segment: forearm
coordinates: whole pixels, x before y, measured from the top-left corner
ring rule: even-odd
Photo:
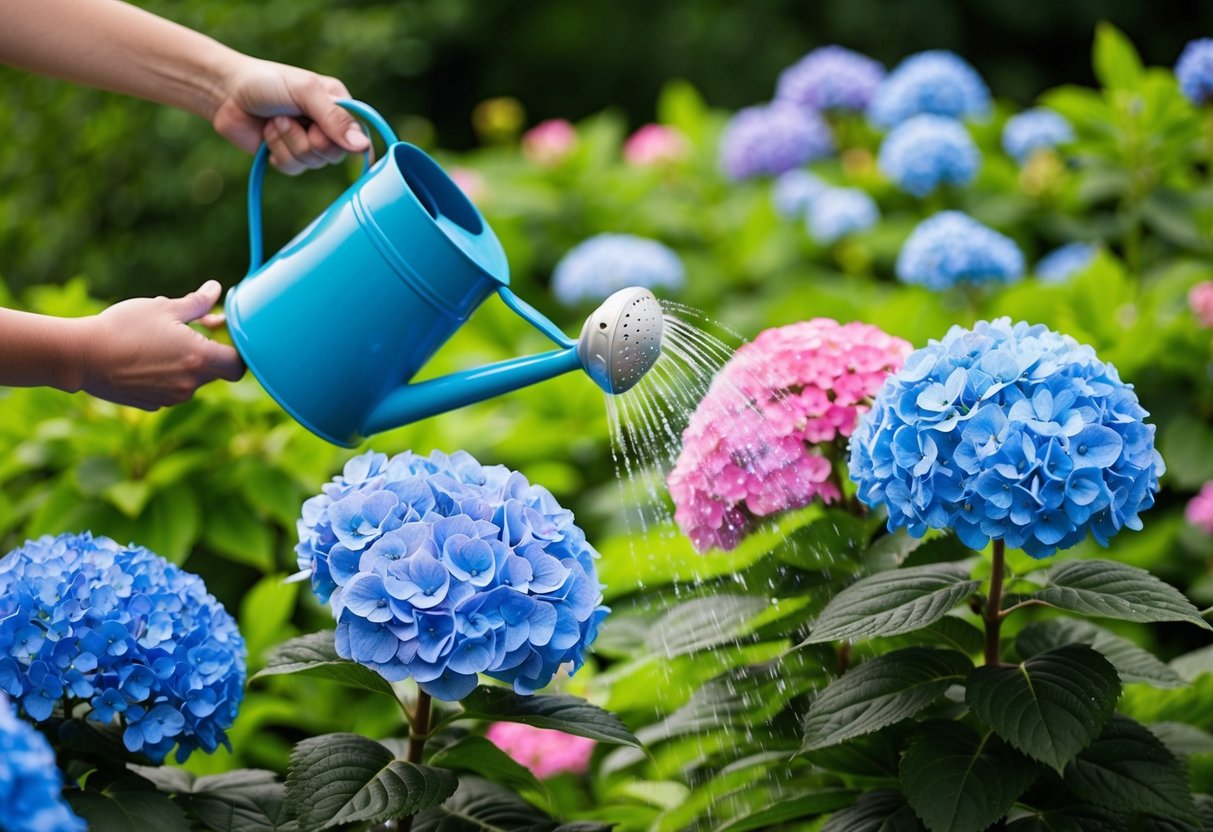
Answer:
[[[175,106],[210,119],[224,97],[226,78],[245,57],[208,37],[117,0],[0,0],[0,62],[19,68]]]
[[[0,386],[50,386],[71,392],[79,390],[83,384],[84,364],[84,351],[87,347],[89,319],[53,317],[0,308]]]

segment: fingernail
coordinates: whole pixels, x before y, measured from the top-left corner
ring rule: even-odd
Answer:
[[[273,118],[273,123],[275,127],[279,132],[284,134],[290,130],[292,125],[291,119],[283,116]]]
[[[205,282],[199,291],[206,292],[220,291],[221,287],[217,280],[212,279]]]
[[[369,140],[365,134],[356,126],[350,127],[345,136],[347,144],[354,150],[365,150],[369,145]]]

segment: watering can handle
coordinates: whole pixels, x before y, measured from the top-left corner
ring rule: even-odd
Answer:
[[[248,274],[253,274],[263,263],[262,188],[269,155],[268,145],[263,142],[256,153],[250,173],[248,192],[248,211],[250,262]],[[397,136],[382,116],[368,104],[355,100],[339,99],[336,103],[364,120],[377,131],[389,146],[398,142]],[[373,149],[367,149],[364,171],[370,167]]]

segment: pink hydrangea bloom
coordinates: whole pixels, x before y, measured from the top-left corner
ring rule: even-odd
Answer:
[[[473,169],[460,166],[452,166],[449,170],[450,177],[469,199],[474,203],[480,203],[486,194],[487,189],[485,180],[482,174]]]
[[[524,134],[521,139],[521,149],[525,158],[532,162],[549,165],[557,164],[567,156],[576,146],[578,139],[575,127],[565,119],[550,119],[539,123]]]
[[[1192,287],[1188,296],[1191,309],[1201,325],[1206,328],[1213,328],[1213,281],[1204,281]]]
[[[489,726],[485,736],[514,760],[530,770],[538,779],[545,779],[562,773],[583,774],[588,770],[590,760],[595,744],[595,740],[567,734],[558,730],[542,729],[519,723],[497,722]]]
[[[857,322],[845,324],[820,318],[762,331],[754,341],[740,348],[723,368],[691,418],[683,436],[683,449],[667,482],[676,507],[675,520],[700,552],[715,546],[728,550],[734,548],[759,518],[807,505],[816,497],[829,504],[842,496],[832,478],[833,460],[841,458],[845,442],[889,373],[900,368],[912,345],[871,325]]]
[[[1185,519],[1192,525],[1209,535],[1213,535],[1213,481],[1205,483],[1198,494],[1189,501],[1185,510]]]
[[[657,124],[648,124],[641,127],[626,140],[623,149],[624,160],[630,165],[637,167],[654,166],[684,159],[690,151],[690,144],[682,132],[674,128]]]

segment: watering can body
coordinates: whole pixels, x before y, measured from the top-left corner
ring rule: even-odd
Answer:
[[[251,265],[249,274],[229,292],[224,306],[233,341],[251,372],[284,409],[308,429],[336,445],[353,446],[365,436],[581,367],[574,344],[556,326],[508,291],[508,266],[500,243],[478,211],[428,154],[397,139],[378,113],[358,101],[341,103],[376,127],[388,144],[387,152],[314,221],[271,258],[261,263],[260,191],[269,152],[263,147],[254,162],[249,191]],[[409,381],[483,301],[495,293],[557,344],[556,350],[414,385]]]

